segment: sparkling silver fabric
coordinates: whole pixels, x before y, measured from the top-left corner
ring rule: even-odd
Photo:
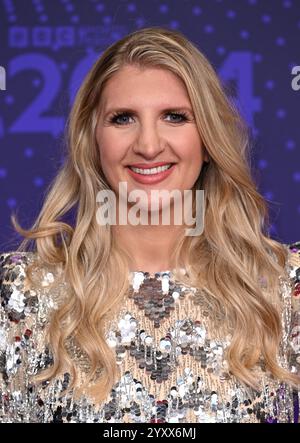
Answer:
[[[170,271],[151,274],[144,272],[133,272],[129,274],[130,290],[125,302],[116,316],[108,322],[105,331],[107,343],[114,350],[120,370],[120,375],[107,399],[96,406],[87,396],[74,400],[71,392],[64,394],[63,389],[69,385],[70,375],[66,373],[56,379],[39,384],[31,382],[31,376],[52,364],[52,356],[45,339],[45,331],[52,310],[57,308],[57,302],[64,287],[59,286],[54,290],[49,290],[49,285],[57,276],[61,269],[52,267],[40,269],[38,276],[42,286],[38,291],[27,278],[26,267],[35,259],[32,252],[23,253],[11,252],[0,255],[0,293],[1,297],[0,330],[0,422],[166,422],[175,423],[218,422],[291,422],[299,420],[299,394],[286,384],[273,380],[265,369],[263,362],[256,369],[262,388],[258,391],[244,387],[229,371],[224,354],[231,338],[230,334],[220,336],[216,321],[222,322],[222,318],[214,318],[214,314],[201,291],[176,280]],[[278,359],[280,364],[294,372],[299,371],[300,361],[300,243],[289,246],[289,260],[286,265],[288,278],[282,278],[280,282],[280,294],[284,304],[282,314],[283,336]]]

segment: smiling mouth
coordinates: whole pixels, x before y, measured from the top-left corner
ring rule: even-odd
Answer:
[[[141,168],[130,166],[128,166],[130,170],[131,169],[134,172],[141,175],[154,175],[165,171],[169,169],[173,166],[174,163],[170,163],[168,164],[156,167],[150,168]]]

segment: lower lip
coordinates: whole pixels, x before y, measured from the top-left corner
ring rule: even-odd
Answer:
[[[174,170],[175,164],[173,164],[170,168],[164,171],[155,174],[151,174],[143,175],[135,172],[128,167],[129,174],[138,182],[144,184],[155,184],[160,182],[168,177],[172,172]]]

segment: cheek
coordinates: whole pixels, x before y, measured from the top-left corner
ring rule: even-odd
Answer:
[[[200,169],[204,158],[204,150],[201,144],[201,142],[202,141],[193,139],[192,141],[191,139],[189,144],[186,140],[185,147],[181,154],[181,157],[187,166],[192,170],[195,170]]]
[[[110,186],[113,186],[114,178],[113,169],[114,171],[114,157],[112,149],[110,144],[105,143],[105,142],[102,138],[101,143],[97,139],[98,145],[98,150],[100,158],[100,161],[102,172],[107,181]]]
[[[100,159],[101,167],[103,174],[111,188],[115,190],[120,178],[118,177],[118,173],[119,169],[117,169],[122,159],[122,150],[120,144],[120,137],[116,137],[113,131],[108,130],[111,128],[100,128],[96,134],[96,138],[98,149]]]
[[[110,167],[108,166],[112,163],[112,159],[110,154],[109,149],[106,149],[105,145],[102,145],[100,149],[100,158],[102,167],[105,168]]]
[[[204,157],[204,150],[201,145],[201,142],[197,140],[193,140],[189,146],[187,146],[181,157],[184,163],[185,168],[185,172],[183,173],[184,185],[186,189],[190,189],[196,181],[201,171],[203,163]]]
[[[183,131],[177,135],[176,140],[174,140],[174,144],[178,152],[179,157],[186,161],[200,161],[202,154],[203,147],[202,146],[202,142],[198,132],[194,127],[190,127]]]
[[[101,142],[98,138],[98,146],[100,158],[101,163],[103,170],[107,170],[111,168],[115,167],[115,164],[120,161],[120,155],[121,151],[118,146],[113,139],[113,138],[106,136],[101,136]]]
[[[110,186],[114,189],[117,182],[118,182],[118,178],[116,172],[116,160],[112,154],[110,149],[105,149],[105,148],[100,150],[100,157],[101,167],[104,175],[106,179]]]

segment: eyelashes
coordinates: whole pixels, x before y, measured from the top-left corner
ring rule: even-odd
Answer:
[[[117,113],[119,112],[115,113],[109,118],[109,122],[117,125],[122,126],[126,125],[127,123],[123,121],[123,123],[117,120],[120,118],[132,117],[132,114],[128,112],[123,112]],[[189,121],[189,118],[186,112],[179,112],[175,111],[177,112],[169,112],[164,115],[176,116],[176,117],[182,119],[180,120],[169,120],[170,123],[180,123],[184,122]]]

